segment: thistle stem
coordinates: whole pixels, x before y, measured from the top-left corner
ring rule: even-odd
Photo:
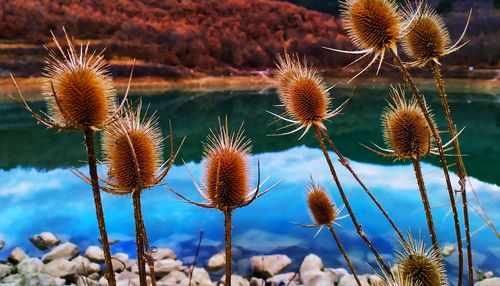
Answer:
[[[413,165],[420,193],[426,216],[427,224],[429,231],[432,243],[432,247],[433,247],[437,255],[440,256],[440,251],[434,224],[430,204],[428,198],[423,176],[421,170],[421,166],[418,158],[412,160]]]
[[[352,168],[349,163],[349,160],[341,154],[334,144],[332,140],[328,135],[325,130],[321,130],[323,137],[327,142],[332,150],[336,153],[339,158],[339,161],[351,174],[376,205],[389,222],[394,229],[397,233],[401,240],[401,241],[406,242],[405,238],[401,231],[392,219],[388,213],[383,207],[373,194],[366,186]]]
[[[226,270],[225,277],[225,285],[227,286],[231,286],[232,264],[232,247],[231,243],[232,219],[232,214],[231,210],[227,209],[224,211],[225,223],[225,259],[226,261],[225,266]]]
[[[156,280],[154,266],[154,261],[150,247],[144,221],[144,218],[141,210],[141,224],[143,239],[144,246],[146,250],[145,258],[149,268],[152,285],[152,286],[156,286]]]
[[[140,285],[147,285],[144,256],[144,248],[143,233],[143,229],[141,224],[142,218],[141,206],[140,197],[140,190],[135,190],[132,194],[134,210],[135,225],[137,253],[137,263],[139,271],[139,275]]]
[[[84,130],[84,135],[87,152],[88,162],[95,207],[97,220],[100,233],[100,237],[104,254],[105,262],[105,276],[110,286],[115,286],[116,282],[111,261],[111,255],[109,243],[106,230],[104,215],[100,193],[97,170],[96,159],[94,145],[94,133],[90,128]]]
[[[461,154],[458,138],[456,138],[452,143],[456,157],[457,169],[459,179],[460,191],[462,198],[462,203],[466,237],[467,256],[468,264],[468,271],[469,285],[472,286],[474,281],[473,272],[472,251],[469,220],[466,187],[466,179],[467,175]],[[449,131],[451,138],[455,138],[457,135],[457,131],[453,121],[450,108],[448,103],[447,96],[439,65],[432,60],[431,64],[437,87],[439,91],[442,105],[444,109]]]
[[[349,257],[344,248],[340,240],[332,226],[328,226],[328,227],[337,244],[343,255],[354,277],[356,281],[359,286],[363,286],[362,285],[352,264]]]
[[[365,243],[372,252],[379,263],[387,273],[391,273],[390,269],[383,260],[381,256],[373,246],[371,242],[364,232],[361,225],[359,224],[353,211],[349,203],[346,195],[334,168],[333,164],[327,150],[321,135],[320,127],[314,125],[315,134],[324,156],[326,160],[333,178],[335,182],[341,196],[344,204],[348,212],[351,219],[357,230],[358,235],[362,238]]]
[[[442,142],[437,129],[427,109],[423,95],[419,91],[415,82],[407,69],[402,62],[401,58],[391,49],[389,50],[392,56],[395,61],[397,66],[402,74],[404,79],[408,84],[412,90],[414,96],[416,97],[418,105],[425,117],[432,134],[439,153],[441,166],[444,174],[445,179],[452,211],[457,242],[458,256],[458,286],[462,286],[463,278],[463,255],[461,233],[460,226],[456,204],[454,196],[454,191],[452,187],[447,164],[443,148]]]

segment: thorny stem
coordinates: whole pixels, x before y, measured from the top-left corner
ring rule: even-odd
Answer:
[[[328,227],[332,235],[335,240],[345,259],[356,281],[359,286],[363,286],[362,285],[352,264],[350,259],[343,246],[340,240],[332,226],[328,226]]]
[[[100,193],[97,170],[95,153],[94,144],[94,132],[89,128],[84,130],[84,135],[87,151],[89,170],[90,175],[96,213],[102,246],[104,254],[105,262],[105,275],[109,285],[111,286],[115,286],[116,282],[112,266],[111,259],[111,255],[109,243],[106,230],[104,215]]]
[[[193,264],[189,273],[189,279],[188,286],[191,286],[191,283],[194,270],[196,266],[199,255],[199,253],[201,246],[202,241],[204,233],[203,229],[200,229],[200,234],[198,244],[196,250],[195,257],[193,263]]]
[[[144,218],[141,210],[141,221],[140,219],[141,224],[143,239],[144,246],[146,250],[146,254],[145,256],[146,262],[148,265],[150,271],[150,275],[152,283],[152,286],[156,286],[156,280],[154,266],[154,261],[151,250],[145,226],[144,219]]]
[[[401,241],[406,242],[405,238],[401,231],[397,226],[388,213],[383,207],[370,190],[366,186],[352,168],[349,163],[349,160],[341,154],[339,150],[336,147],[331,139],[325,131],[321,130],[323,137],[327,142],[332,150],[336,153],[339,158],[339,161],[351,174],[363,189],[377,206],[386,218],[397,233],[401,240]]]
[[[453,141],[453,146],[456,157],[457,169],[459,179],[460,191],[462,198],[462,203],[466,236],[467,257],[468,263],[468,271],[469,285],[472,286],[474,280],[473,275],[472,248],[471,243],[470,228],[468,210],[468,206],[466,188],[466,179],[467,175],[461,154],[458,138]],[[456,127],[453,121],[450,108],[448,103],[447,96],[439,65],[432,60],[431,64],[437,86],[440,94],[441,102],[443,106],[451,138],[455,138],[457,134]]]
[[[140,198],[140,190],[135,190],[132,194],[134,210],[135,225],[136,231],[137,258],[137,263],[139,271],[140,286],[147,285],[144,256],[144,250],[143,231],[141,223],[142,218]]]
[[[440,157],[440,161],[443,171],[446,183],[453,215],[455,229],[457,242],[459,271],[458,276],[458,286],[462,286],[463,278],[463,255],[461,235],[460,225],[454,195],[453,187],[452,187],[447,164],[443,148],[442,142],[437,129],[429,114],[425,104],[425,99],[418,89],[415,82],[407,69],[402,62],[401,58],[396,54],[394,50],[390,49],[389,50],[396,64],[402,74],[404,79],[408,84],[412,90],[414,96],[416,97],[419,107],[424,115],[432,134],[435,142],[437,146]]]
[[[365,243],[375,256],[380,265],[381,265],[386,273],[391,273],[390,269],[383,260],[381,256],[373,246],[371,242],[364,232],[361,225],[359,224],[353,211],[352,210],[336,172],[321,135],[320,127],[314,125],[315,134],[318,141],[322,150],[324,156],[326,160],[333,178],[335,182],[341,196],[344,204],[348,212],[351,219],[357,230],[358,235],[363,239]]]
[[[225,285],[227,286],[231,286],[232,264],[232,256],[231,235],[231,225],[232,213],[230,209],[226,209],[224,212],[225,222],[225,244],[226,242],[225,251],[226,268],[225,279]]]
[[[412,159],[412,161],[420,193],[426,216],[427,225],[428,227],[432,243],[432,246],[436,253],[436,255],[440,256],[440,251],[434,224],[430,204],[428,198],[424,181],[422,173],[419,158],[415,159]]]

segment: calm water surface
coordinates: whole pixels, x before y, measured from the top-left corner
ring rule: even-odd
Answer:
[[[158,110],[163,130],[166,135],[168,118],[172,118],[176,141],[186,135],[187,141],[180,155],[198,180],[204,175],[204,163],[201,159],[202,141],[217,121],[217,117],[227,114],[234,126],[244,121],[247,135],[253,142],[252,174],[255,182],[257,161],[261,163],[262,177],[270,177],[267,186],[283,178],[284,182],[271,192],[251,205],[234,213],[235,271],[248,275],[248,258],[255,254],[286,253],[296,261],[288,270],[293,271],[302,258],[310,252],[318,253],[328,267],[346,267],[328,232],[324,231],[313,239],[316,230],[297,227],[290,222],[311,223],[306,207],[304,186],[310,175],[329,190],[338,205],[341,201],[312,133],[299,141],[297,136],[269,137],[280,124],[268,125],[274,120],[265,110],[277,111],[278,98],[274,92],[228,92],[194,93],[173,91],[153,96],[143,97],[143,101]],[[76,166],[85,173],[85,150],[80,133],[57,133],[39,126],[15,105],[3,103],[0,107],[0,223],[0,238],[6,241],[6,247],[0,251],[0,259],[5,258],[15,246],[22,246],[31,255],[41,255],[28,240],[31,235],[43,231],[52,231],[64,239],[78,243],[83,249],[97,242],[98,234],[90,188],[67,170],[68,166]],[[387,88],[359,88],[342,116],[334,118],[328,125],[328,131],[340,149],[351,161],[353,167],[403,230],[421,231],[424,238],[428,238],[423,210],[411,165],[407,162],[394,162],[371,153],[357,143],[382,143],[380,115],[385,105]],[[462,93],[448,94],[458,126],[467,126],[460,139],[472,187],[482,200],[483,208],[498,227],[500,219],[500,94]],[[223,249],[223,216],[218,212],[194,207],[181,202],[162,186],[143,192],[143,210],[152,246],[172,247],[185,262],[192,261],[200,229],[205,231],[200,264],[206,263],[209,256]],[[395,234],[368,197],[340,164],[335,163],[345,189],[364,229],[381,253],[390,258],[396,245]],[[103,194],[103,200],[109,236],[121,241],[111,247],[113,252],[123,251],[135,257],[133,212],[131,198]],[[428,158],[423,164],[423,171],[433,209],[440,243],[455,242],[445,184],[435,158]],[[479,268],[500,273],[500,242],[487,227],[473,236],[474,264]],[[376,266],[373,257],[356,234],[349,218],[342,220],[338,231],[357,267],[364,271]],[[169,186],[193,199],[201,200],[184,166],[176,164],[166,179]],[[437,94],[426,93],[441,129],[446,129]],[[334,104],[338,105],[351,91],[337,89]],[[483,221],[473,212],[471,222],[473,231],[483,226]],[[445,259],[453,277],[456,263],[456,253]],[[34,106],[43,110],[44,102],[36,102]],[[477,201],[470,195],[473,207],[477,208]],[[458,178],[453,174],[453,184]]]

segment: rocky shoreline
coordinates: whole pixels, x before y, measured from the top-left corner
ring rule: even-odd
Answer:
[[[69,242],[61,243],[60,239],[55,235],[49,232],[44,232],[29,238],[34,246],[46,253],[41,257],[30,257],[19,247],[12,250],[6,261],[0,261],[0,286],[59,286],[66,285],[89,286],[108,286],[107,280],[103,277],[104,261],[104,254],[99,246],[89,246],[83,253],[76,244]],[[356,286],[354,278],[345,268],[325,268],[321,258],[314,254],[307,255],[296,272],[282,272],[293,262],[287,255],[277,255],[253,256],[249,261],[253,275],[249,277],[243,277],[236,274],[232,276],[232,284],[236,286],[279,286],[283,285],[326,286]],[[217,279],[217,272],[223,271],[225,258],[223,253],[216,253],[208,261],[206,269],[184,264],[170,248],[157,248],[151,256],[154,265],[156,282],[156,286],[188,285],[192,271],[191,285],[207,286],[214,285],[223,285],[224,277]],[[139,286],[138,268],[134,259],[130,259],[126,253],[120,252],[114,253],[112,263],[118,286]],[[359,276],[363,286],[376,285],[380,278],[372,273]],[[487,275],[482,281],[475,283],[475,286],[487,286],[500,285],[500,279]],[[0,240],[0,251],[5,243]],[[151,280],[148,268],[148,280]]]

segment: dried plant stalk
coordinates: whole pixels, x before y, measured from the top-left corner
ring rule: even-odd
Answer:
[[[333,227],[330,225],[328,228],[330,231],[332,235],[335,240],[337,245],[341,251],[353,275],[355,279],[357,284],[360,286],[362,286],[362,285],[357,274],[355,269],[352,264],[340,240]]]

